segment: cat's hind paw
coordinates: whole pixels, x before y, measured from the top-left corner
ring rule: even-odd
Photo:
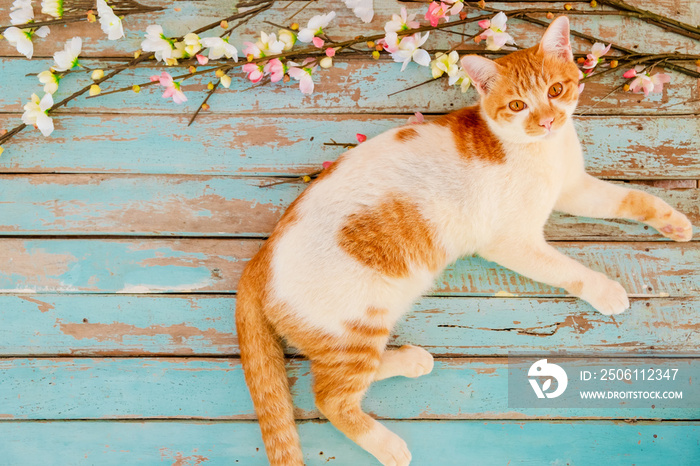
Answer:
[[[371,430],[359,438],[356,443],[376,457],[383,466],[407,466],[411,463],[412,456],[405,441],[397,435],[378,422],[376,422]]]

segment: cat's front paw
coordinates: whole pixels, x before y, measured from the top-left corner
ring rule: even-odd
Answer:
[[[665,236],[675,241],[682,242],[686,242],[691,240],[693,235],[693,226],[685,215],[673,209],[671,209],[658,218],[654,219],[654,226]]]
[[[596,310],[605,315],[615,315],[621,313],[630,307],[629,300],[626,292],[622,286],[617,282],[609,279],[603,274],[597,274],[596,278],[585,284],[581,298],[590,303]]]

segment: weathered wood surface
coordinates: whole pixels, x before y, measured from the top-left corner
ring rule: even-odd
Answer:
[[[208,102],[211,107],[206,113],[250,114],[361,113],[443,113],[477,103],[478,93],[472,89],[463,94],[456,86],[450,87],[445,79],[391,96],[389,95],[430,79],[430,72],[426,67],[410,66],[400,73],[401,64],[385,60],[355,59],[339,63],[315,78],[315,93],[308,97],[300,93],[297,84],[252,87],[243,73],[232,73],[231,89],[220,89]],[[610,93],[621,81],[622,67],[619,72],[608,74],[587,83],[579,102],[577,114],[647,114],[651,115],[696,113],[700,111],[698,80],[669,70],[673,82],[664,87],[663,93],[652,93],[648,97],[620,90]],[[206,92],[206,83],[216,79],[209,75],[190,78],[182,84],[189,101],[178,106],[169,99],[163,99],[161,86],[144,87],[139,94],[128,92],[107,95],[91,98],[80,97],[66,107],[57,110],[57,114],[111,113],[118,109],[120,114],[191,113],[199,106]],[[0,112],[20,112],[32,92],[41,93],[42,88],[34,74],[49,68],[53,63],[51,59],[27,60],[21,58],[0,58],[0,106]],[[162,72],[162,68],[141,68],[123,72],[103,86],[103,91],[131,86],[136,83],[148,82],[150,76]],[[76,90],[91,83],[90,73],[75,73],[63,79],[58,91],[54,95],[55,102],[66,97]],[[105,67],[104,63],[86,59],[85,66],[91,69]]]
[[[303,183],[285,183],[261,188],[271,182],[269,178],[237,178],[211,176],[138,176],[76,175],[0,175],[5,196],[0,204],[0,218],[14,223],[0,224],[0,234],[150,235],[267,237],[285,209],[308,186]],[[658,232],[639,223],[574,217],[555,213],[547,228],[548,238],[557,240],[592,239],[663,239]],[[677,209],[687,214],[693,223],[700,224],[700,192],[697,188],[672,190],[631,183],[629,186],[652,193],[664,199]]]
[[[170,419],[174,418],[220,420],[225,419],[255,419],[255,414],[245,383],[239,359],[199,358],[106,358],[77,359],[73,358],[35,359],[0,359],[0,374],[4,382],[0,387],[0,419]],[[432,373],[415,379],[398,377],[373,383],[363,402],[363,408],[376,417],[392,419],[658,419],[694,420],[700,415],[700,406],[680,408],[651,399],[645,407],[627,407],[625,400],[610,408],[515,408],[508,405],[508,358],[451,359],[437,359]],[[321,417],[313,401],[309,363],[304,360],[289,360],[287,366],[296,418],[315,419]],[[683,385],[688,405],[694,399],[690,387],[693,359],[675,358],[656,362],[665,368],[678,370],[678,383]],[[591,365],[587,362],[569,362],[567,367],[574,373]],[[634,360],[626,359],[625,368],[644,363],[643,359]],[[662,390],[678,389],[667,384]],[[434,396],[439,386],[440,396]]]
[[[0,203],[0,235],[93,235],[224,236],[267,237],[287,207],[308,186],[303,183],[285,183],[263,188],[272,181],[268,178],[252,178],[209,176],[130,176],[94,175],[0,175],[3,197]],[[636,222],[593,219],[554,214],[546,229],[548,240],[658,240],[665,239],[656,230]],[[686,213],[695,225],[700,225],[700,188],[671,190],[635,184],[629,186],[658,195],[680,211]]]
[[[222,239],[95,240],[73,239],[6,239],[0,239],[0,292],[48,293],[61,292],[86,293],[221,292],[234,292],[244,265],[260,247],[262,240]],[[560,251],[620,282],[631,296],[691,297],[700,294],[700,243],[614,242],[610,243],[563,242],[554,244]],[[429,294],[451,296],[491,296],[506,293],[524,296],[565,296],[564,290],[538,283],[478,257],[460,259],[446,268]]]
[[[30,129],[24,131],[14,138],[0,160],[0,173],[98,172],[103,173],[282,175],[307,173],[319,169],[323,161],[336,159],[344,150],[340,147],[323,145],[332,140],[344,143],[356,142],[355,134],[360,133],[372,137],[386,130],[406,123],[406,116],[362,115],[237,116],[205,115],[198,118],[196,125],[186,127],[188,116],[163,115],[162,116],[116,115],[67,116],[55,119],[56,133],[45,141],[38,132]],[[700,160],[697,140],[690,135],[700,134],[700,116],[641,117],[615,116],[602,117],[584,116],[576,119],[589,173],[606,178],[629,179],[700,178]],[[14,126],[19,120],[17,116],[0,116],[0,126]],[[37,150],[37,141],[42,141],[41,150]]]
[[[602,316],[580,300],[568,298],[443,298],[427,297],[420,300],[411,312],[404,316],[393,331],[390,345],[416,344],[425,348],[437,356],[503,356],[511,352],[538,351],[544,353],[554,348],[568,354],[609,355],[696,355],[700,342],[700,299],[633,298],[631,309],[613,318]],[[183,295],[0,295],[0,355],[49,356],[54,355],[105,356],[181,355],[218,356],[239,355],[239,350],[234,321],[235,296]]]
[[[110,57],[130,56],[139,48],[148,24],[160,24],[168,37],[177,37],[197,28],[217,21],[234,12],[235,2],[224,0],[212,0],[205,2],[173,2],[166,0],[152,0],[144,3],[150,6],[165,5],[165,11],[142,15],[128,16],[124,23],[125,38],[118,41],[107,41],[98,24],[79,23],[69,26],[52,26],[50,35],[45,39],[35,41],[35,56],[50,56],[67,40],[76,35],[84,38],[83,50],[86,56]],[[280,2],[261,16],[239,28],[233,44],[241,51],[243,41],[258,36],[260,30],[275,32],[279,29],[263,21],[286,25],[294,21],[305,24],[307,19],[317,14],[325,13],[332,7],[338,14],[326,31],[334,40],[341,40],[361,35],[382,34],[384,23],[403,6],[420,17],[424,16],[427,7],[422,3],[378,0],[374,2],[375,21],[368,25],[364,24],[339,2],[312,2],[298,18],[288,19],[301,7],[296,5],[285,7],[288,2]],[[659,28],[629,17],[587,16],[571,16],[572,29],[606,40],[614,39],[617,44],[637,50],[655,53],[676,50],[683,52],[691,51],[697,44],[690,39],[669,33]],[[692,24],[698,24],[698,15],[689,1],[665,0],[654,2],[653,11]],[[510,20],[507,31],[514,36],[518,45],[528,47],[537,44],[544,28],[519,20]],[[462,36],[441,32],[433,32],[426,46],[433,49],[448,49],[462,42]],[[532,8],[533,4],[489,2],[489,7],[500,9]],[[0,56],[18,56],[18,52],[4,41],[0,43]],[[574,43],[575,51],[588,52],[592,44],[578,38]],[[0,17],[6,18],[13,0],[0,0]],[[472,35],[480,30],[475,23],[454,29]],[[470,41],[458,46],[461,50],[484,49]],[[646,0],[629,0],[631,4],[650,9]],[[583,3],[576,3],[576,9],[591,11],[591,7]],[[564,1],[551,4],[549,8],[563,9]],[[222,30],[217,28],[203,35],[212,36],[220,34]],[[469,9],[469,17],[479,16],[478,12]],[[545,19],[543,14],[537,14],[537,18]],[[547,4],[538,6],[547,10]]]
[[[609,421],[581,421],[575,422],[553,421],[384,421],[386,425],[406,440],[413,456],[413,464],[420,466],[438,464],[446,466],[462,466],[466,464],[491,465],[561,465],[596,466],[602,458],[610,458],[613,464],[633,464],[637,466],[692,465],[700,462],[698,443],[700,428],[697,423],[672,421],[662,423]],[[241,464],[247,466],[263,466],[268,464],[257,424],[250,422],[198,422],[176,421],[150,422],[26,422],[0,422],[0,448],[7,463],[28,466],[44,466],[56,463],[56,458],[61,458],[61,464],[97,464],[107,466],[122,466],[126,464],[171,464],[180,466]],[[298,423],[307,466],[336,465],[374,465],[374,459],[326,422],[309,421]]]

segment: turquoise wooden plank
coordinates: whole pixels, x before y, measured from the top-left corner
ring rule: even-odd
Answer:
[[[428,298],[419,301],[394,330],[390,345],[417,344],[438,355],[471,356],[505,355],[509,351],[545,351],[556,348],[572,353],[616,354],[693,355],[700,344],[700,318],[697,314],[698,299],[634,299],[630,310],[614,319],[606,318],[591,310],[580,300],[564,299],[452,298]],[[0,355],[48,356],[53,355],[239,355],[234,320],[235,297],[203,296],[44,295],[40,296],[0,295],[1,346]]]
[[[10,141],[0,161],[0,172],[97,172],[104,173],[285,175],[292,173],[302,174],[319,169],[323,161],[336,159],[344,150],[338,147],[323,145],[331,140],[353,143],[357,132],[372,137],[386,130],[406,123],[405,116],[364,115],[237,116],[203,115],[194,126],[186,127],[188,116],[97,115],[93,116],[65,116],[55,119],[56,131],[46,140],[35,130],[26,130]],[[700,161],[697,141],[687,135],[700,133],[700,116],[670,116],[665,118],[612,116],[606,117],[585,116],[576,119],[589,173],[603,177],[620,179],[633,178],[700,178]],[[0,126],[13,127],[19,120],[19,116],[0,116]]]
[[[697,298],[671,299],[665,298],[633,299],[629,310],[613,319],[600,315],[583,302],[575,299],[509,298],[443,298],[427,297],[422,299],[398,322],[389,345],[416,344],[436,355],[449,356],[504,356],[510,352],[549,351],[553,348],[572,354],[605,355],[695,355],[700,344],[700,316],[697,311],[700,303]],[[36,356],[69,355],[93,356],[194,355],[222,356],[239,354],[234,318],[235,297],[200,295],[39,295],[0,295],[0,356]]]
[[[245,263],[259,248],[262,242],[257,240],[191,240],[153,241],[147,240],[125,241],[111,240],[85,241],[58,240],[52,241],[8,239],[0,242],[0,258],[5,265],[0,272],[0,287],[5,291],[108,292],[134,293],[163,291],[176,292],[201,291],[224,291],[237,282]]]
[[[261,240],[215,239],[157,239],[112,240],[10,239],[0,239],[0,293],[52,293],[56,292],[89,293],[234,292],[243,267],[262,244]],[[640,242],[585,243],[554,243],[563,253],[619,281],[631,296],[689,297],[700,293],[700,243],[660,243]],[[510,294],[525,296],[565,296],[564,290],[537,283],[478,257],[462,259],[447,267],[428,294],[450,296],[488,296]]]
[[[0,374],[4,383],[0,386],[0,417],[11,419],[121,419],[139,418],[253,419],[254,412],[239,359],[195,358],[180,358],[32,359],[0,359]],[[434,370],[430,374],[414,379],[398,377],[374,383],[363,402],[364,410],[378,417],[393,419],[582,419],[664,419],[693,420],[700,416],[700,404],[690,408],[679,408],[650,399],[645,407],[627,407],[625,400],[613,408],[512,408],[508,402],[508,367],[506,358],[450,359],[436,359]],[[308,361],[292,360],[287,363],[297,419],[312,419],[321,416],[315,407],[311,388],[311,378]],[[684,403],[690,406],[698,396],[687,383],[691,376],[693,359],[677,358],[657,362],[665,368],[677,369],[683,385]],[[591,365],[578,363],[566,366],[578,374],[576,367],[589,369]],[[633,360],[625,359],[627,365],[643,364],[643,359]]]
[[[338,61],[333,68],[323,71],[316,79],[315,93],[308,97],[302,95],[294,81],[286,85],[278,84],[252,88],[244,73],[231,73],[232,83],[228,90],[222,88],[207,102],[211,107],[207,113],[266,113],[270,114],[327,113],[411,113],[418,111],[425,113],[443,113],[478,102],[477,93],[473,89],[464,94],[456,87],[448,85],[446,79],[391,96],[392,94],[429,79],[431,75],[428,68],[412,66],[400,73],[401,65],[387,60],[353,59],[345,62]],[[620,90],[611,94],[612,90],[621,82],[622,67],[619,73],[607,74],[586,84],[585,92],[581,96],[577,113],[594,115],[630,113],[635,114],[686,114],[700,112],[700,103],[695,97],[699,91],[696,79],[671,71],[672,82],[666,85],[663,93],[653,93],[646,97]],[[184,82],[183,88],[189,100],[184,105],[175,105],[171,99],[163,99],[160,86],[144,87],[138,95],[131,92],[106,95],[90,99],[81,97],[67,107],[60,109],[58,113],[169,113],[194,112],[206,93],[206,83],[213,80],[211,75],[192,78]],[[48,68],[54,63],[48,59],[26,60],[18,58],[0,59],[0,75],[6,77],[0,84],[0,112],[21,112],[31,92],[40,93],[42,86],[34,75]],[[101,88],[106,91],[148,81],[151,75],[160,73],[164,68],[140,68],[123,72]],[[80,88],[91,83],[90,72],[64,78],[58,91],[53,95],[56,102]],[[87,60],[84,65],[90,69],[106,66],[101,61]]]
[[[700,428],[693,422],[634,423],[589,421],[578,422],[524,421],[384,421],[386,425],[406,440],[413,457],[412,463],[418,466],[435,464],[461,466],[465,464],[496,465],[512,464],[597,466],[602,458],[619,458],[619,463],[649,466],[667,464],[690,465],[700,462],[698,443]],[[222,465],[240,464],[254,466],[268,464],[257,424],[243,421],[206,423],[178,421],[173,422],[0,422],[0,446],[8,463],[30,466],[98,464],[120,466],[125,464]],[[299,427],[306,465],[373,465],[379,463],[326,422],[301,422]]]
[[[195,236],[228,236],[265,237],[270,233],[286,208],[306,185],[294,183],[279,184],[271,188],[260,188],[261,184],[271,183],[270,179],[203,176],[129,176],[78,175],[0,175],[4,201],[0,205],[0,216],[4,224],[0,226],[0,234],[40,234]]]
[[[83,50],[86,55],[106,57],[130,55],[139,48],[146,27],[151,24],[160,24],[169,36],[183,35],[191,30],[220,20],[233,12],[235,2],[220,0],[203,2],[193,1],[181,1],[175,5],[165,0],[152,0],[148,6],[164,5],[165,11],[141,15],[129,16],[124,22],[125,38],[118,41],[107,41],[98,24],[79,23],[64,27],[52,27],[52,33],[46,40],[35,40],[35,56],[51,56],[57,49],[56,45],[76,35],[84,38]],[[614,37],[619,44],[631,48],[636,45],[641,50],[662,53],[672,50],[686,51],[695,46],[692,40],[681,36],[669,34],[661,29],[645,24],[635,19],[604,16],[572,16],[572,29],[609,40]],[[404,6],[389,0],[377,0],[374,4],[376,19],[369,25],[364,24],[339,2],[330,6],[339,15],[329,28],[324,28],[333,39],[340,40],[354,37],[358,35],[383,33],[384,23],[403,6],[423,19],[427,6],[408,2]],[[275,33],[279,29],[264,23],[289,24],[291,15],[299,8],[285,7],[286,3],[281,3],[236,30],[232,43],[242,51],[242,42],[259,35],[260,29]],[[512,19],[509,23],[509,32],[515,36],[520,46],[533,46],[541,37],[543,28]],[[664,0],[654,4],[654,11],[693,24],[696,19],[692,5]],[[446,49],[462,42],[462,37],[451,34],[434,32],[428,44],[430,48]],[[293,20],[305,25],[312,16],[329,11],[329,6],[324,4],[312,4]],[[527,3],[489,2],[489,7],[509,10],[533,5]],[[18,56],[17,52],[3,40],[0,44],[0,56]],[[0,5],[0,17],[7,18],[12,0],[1,0]],[[474,33],[480,29],[472,23],[466,29],[458,28],[459,32]],[[472,41],[464,41],[460,48],[477,48]],[[577,49],[588,50],[591,45],[581,40]],[[591,10],[586,4],[577,4],[578,9]],[[208,35],[221,34],[221,29],[216,29]],[[477,16],[478,12],[470,11],[469,16]],[[557,5],[561,9],[563,2]],[[641,7],[649,6],[642,3]]]
[[[4,219],[4,224],[0,224],[0,235],[87,235],[224,236],[267,237],[287,207],[307,187],[305,183],[286,183],[260,188],[272,182],[269,178],[237,178],[205,176],[131,176],[79,175],[0,175],[0,183],[4,190],[3,201],[0,205],[0,219]],[[657,231],[635,222],[599,220],[555,214],[546,229],[547,238],[559,240],[623,240],[627,239],[666,240]],[[666,190],[643,185],[633,185],[645,191],[661,196],[677,209],[687,214],[693,224],[700,224],[700,189]]]

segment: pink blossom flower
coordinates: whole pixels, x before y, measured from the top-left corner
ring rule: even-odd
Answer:
[[[254,43],[250,42],[244,42],[244,46],[243,52],[246,57],[248,56],[252,56],[255,58],[259,58],[262,56],[262,52],[258,46]]]
[[[285,72],[285,68],[282,62],[278,59],[272,59],[267,62],[264,66],[264,72],[271,75],[271,82],[277,82],[281,80],[284,76]]]
[[[322,38],[315,36],[312,40],[313,45],[319,48],[323,47],[323,46],[325,42]]]
[[[604,61],[601,57],[605,55],[611,49],[611,43],[607,47],[602,43],[597,42],[592,46],[591,53],[588,54],[583,66],[584,69],[592,69],[600,63]]]
[[[387,32],[384,38],[377,41],[377,43],[381,45],[386,51],[392,54],[398,51],[399,45],[399,41],[398,36],[396,32]]]
[[[440,18],[444,18],[449,22],[449,9],[448,5],[442,2],[432,2],[429,7],[428,11],[425,16],[425,19],[429,21],[432,27],[434,27],[438,25]]]
[[[164,98],[168,98],[172,97],[173,101],[177,104],[183,103],[188,100],[181,89],[181,82],[175,82],[170,74],[166,72],[162,72],[160,76],[155,75],[150,77],[151,82],[159,81],[160,85],[164,86],[166,89],[162,96]]]
[[[264,75],[264,67],[258,64],[250,63],[246,63],[242,68],[245,73],[247,73],[247,77],[251,82],[256,83],[260,81]]]
[[[629,84],[630,91],[637,93],[638,92],[643,91],[646,97],[650,92],[658,93],[663,92],[663,84],[670,82],[671,76],[665,73],[657,73],[651,76],[648,71],[640,74],[644,69],[644,65],[639,65],[635,69],[627,71],[623,76],[627,78],[634,77],[636,78]]]
[[[367,136],[363,134],[359,133],[357,133],[356,136],[358,142],[361,143],[365,142],[367,140]]]
[[[386,33],[402,31],[419,27],[419,23],[416,21],[414,21],[416,14],[407,15],[406,7],[402,7],[400,15],[392,14],[392,20],[386,23],[384,27]]]
[[[334,57],[336,53],[336,52],[335,48],[331,47],[330,47],[325,50],[325,52],[326,56],[330,57]]]
[[[486,30],[478,37],[482,40],[486,40],[487,44],[486,49],[495,51],[500,49],[507,44],[515,44],[513,37],[509,34],[505,32],[507,28],[507,16],[502,12],[500,12],[490,20],[483,20],[478,22],[478,25]]]
[[[335,162],[331,161],[324,161],[322,165],[323,167],[323,169],[327,169]]]
[[[197,62],[201,65],[205,65],[208,63],[209,59],[209,58],[203,55],[199,54],[196,55]]]
[[[318,65],[308,66],[316,60],[312,58],[308,58],[300,65],[293,62],[287,62],[289,76],[296,80],[298,80],[300,85],[300,89],[303,94],[311,94],[314,88],[314,84],[312,76]]]
[[[424,117],[422,113],[420,112],[414,112],[416,113],[408,118],[408,123],[411,124],[420,124],[424,122]]]

